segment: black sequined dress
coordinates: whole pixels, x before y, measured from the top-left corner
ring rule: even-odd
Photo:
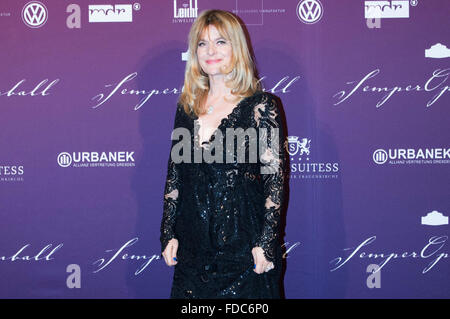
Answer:
[[[254,94],[241,100],[227,117],[222,120],[219,126],[206,144],[200,147],[197,131],[199,127],[197,116],[185,113],[181,105],[177,106],[174,128],[185,128],[190,137],[190,152],[184,153],[186,149],[178,153],[190,157],[191,163],[177,163],[169,156],[168,170],[164,196],[164,209],[161,226],[161,252],[171,238],[176,238],[179,243],[171,293],[171,298],[280,298],[281,248],[279,241],[280,208],[282,204],[285,158],[283,149],[284,137],[278,106],[275,99],[268,93],[259,91]],[[226,148],[226,128],[253,128],[259,140],[266,139],[266,147],[258,149],[257,160],[249,161],[250,136],[243,139],[233,138],[234,149]],[[252,248],[257,246],[263,248],[266,259],[274,263],[275,268],[261,274],[254,273]],[[204,156],[200,163],[194,162],[195,151],[209,152],[214,156],[218,150],[218,141],[223,147],[223,160],[207,163]],[[246,159],[244,164],[237,156],[238,145],[245,149]],[[172,148],[179,142],[178,137],[173,137]],[[223,140],[218,136],[222,133]]]

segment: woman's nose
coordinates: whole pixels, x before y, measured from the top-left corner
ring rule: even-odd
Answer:
[[[208,48],[208,54],[213,55],[215,54],[216,50],[216,49],[214,45],[209,45]]]

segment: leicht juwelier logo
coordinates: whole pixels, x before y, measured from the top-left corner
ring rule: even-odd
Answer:
[[[135,167],[134,151],[120,151],[98,152],[92,151],[90,152],[62,152],[57,155],[57,162],[60,167],[128,167]]]
[[[311,148],[311,139],[307,138],[300,138],[297,136],[288,136],[287,138],[286,145],[287,151],[290,157],[290,163],[291,167],[290,178],[293,179],[333,179],[338,178],[339,167],[339,163],[335,162],[312,159]]]
[[[384,149],[378,149],[373,152],[372,156],[373,162],[380,165],[383,164],[400,165],[423,164],[450,164],[450,148],[444,148],[395,148],[386,150]]]
[[[112,5],[108,4],[98,5],[89,5],[89,23],[115,22],[133,22],[133,10],[138,11],[141,7],[139,3],[135,3],[133,4],[118,4]]]
[[[43,26],[46,22],[48,18],[48,11],[44,4],[38,1],[31,1],[24,6],[22,10],[22,19],[25,24],[26,25],[31,28],[38,28]]]
[[[188,0],[190,1],[184,0],[173,0],[173,23],[178,23],[193,22],[198,15],[198,5],[197,0]]]
[[[302,0],[298,3],[297,7],[296,12],[299,19],[304,23],[308,24],[312,24],[316,23],[322,18],[323,14],[323,7],[320,1],[318,0]]]
[[[24,166],[15,164],[13,165],[0,163],[0,182],[19,182],[24,181]]]

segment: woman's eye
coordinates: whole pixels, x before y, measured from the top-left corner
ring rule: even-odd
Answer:
[[[220,44],[224,44],[227,43],[223,40],[220,40],[216,43]]]
[[[204,45],[203,41],[202,43],[201,41],[198,45],[199,47]]]

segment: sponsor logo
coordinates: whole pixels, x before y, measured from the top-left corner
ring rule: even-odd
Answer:
[[[57,158],[57,162],[60,167],[120,167],[135,167],[134,151],[119,151],[117,152],[71,152],[73,153],[66,152],[62,152],[58,154]]]
[[[448,216],[445,216],[441,213],[437,211],[431,211],[433,212],[429,212],[426,216],[422,216],[421,219],[421,224],[423,225],[436,226],[443,225],[447,225],[449,224],[449,220]]]
[[[43,26],[46,22],[48,18],[48,11],[44,4],[38,1],[31,1],[24,6],[22,10],[22,19],[25,24],[26,25],[31,28],[38,28]]]
[[[22,165],[8,165],[0,164],[0,182],[20,182],[24,181],[24,166]]]
[[[306,24],[313,24],[318,22],[322,18],[324,9],[320,1],[318,0],[303,0],[298,3],[296,11],[299,20]]]
[[[370,84],[368,83],[380,73],[380,69],[376,69],[364,76],[364,78],[358,81],[347,81],[346,85],[352,85],[351,89],[347,90],[342,90],[334,94],[333,97],[339,101],[333,104],[335,105],[339,105],[352,96],[357,92],[362,92],[365,94],[373,94],[375,93],[384,94],[381,99],[376,103],[376,108],[380,107],[396,94],[414,94],[411,92],[432,92],[437,91],[427,103],[425,107],[429,107],[439,100],[443,94],[450,91],[450,86],[445,84],[450,74],[450,68],[444,69],[436,69],[428,79],[422,83],[399,85],[392,84],[386,85],[382,84],[375,86],[368,85]]]
[[[181,55],[181,60],[183,61],[187,61],[188,59],[188,49],[186,52],[182,52]]]
[[[307,138],[300,138],[297,136],[288,136],[285,145],[291,160],[291,166],[290,179],[334,179],[338,178],[339,167],[339,163],[330,161],[312,160],[311,147],[311,139]]]
[[[394,0],[390,1],[364,1],[365,11],[364,9],[366,19],[396,18],[409,18],[409,1],[399,0]]]
[[[235,9],[231,10],[234,14],[238,15],[247,26],[260,26],[264,25],[264,16],[268,14],[282,14],[286,13],[286,9],[282,8],[264,8],[264,0],[251,0],[253,1],[245,0],[236,0]]]
[[[377,164],[382,164],[386,163],[387,159],[388,159],[388,155],[386,151],[382,149],[377,149],[373,154],[373,161]]]
[[[438,43],[425,50],[425,57],[428,58],[446,58],[450,57],[450,49],[446,47],[447,46],[440,43]]]
[[[134,273],[136,276],[140,274],[148,267],[157,260],[161,260],[161,255],[159,252],[153,253],[147,251],[143,252],[139,252],[139,244],[135,244],[139,241],[139,237],[135,237],[123,243],[120,247],[118,246],[112,249],[110,248],[104,250],[104,254],[92,263],[95,267],[93,273],[97,273],[105,269],[111,265],[123,262],[127,262],[129,264],[133,263],[138,264],[136,271]],[[280,246],[285,247],[285,251],[282,257],[284,259],[289,258],[288,254],[301,244],[298,241],[292,244],[285,242]]]
[[[192,0],[186,1],[174,0],[173,3],[173,23],[193,22],[198,15],[198,5],[197,0]]]
[[[181,91],[181,87],[161,88],[151,88],[138,90],[131,88],[133,81],[137,76],[137,71],[126,76],[118,82],[110,83],[104,85],[105,90],[95,95],[91,100],[97,103],[91,108],[97,108],[104,104],[116,95],[125,95],[133,96],[133,100],[138,96],[142,96],[138,103],[132,108],[136,110],[140,109],[151,97],[159,95],[178,95]],[[273,94],[285,94],[291,92],[289,89],[294,83],[300,79],[300,76],[285,76],[276,82],[269,88],[265,88],[264,90]],[[266,76],[263,76],[258,80],[267,83]]]
[[[387,151],[384,149],[378,149],[373,152],[372,157],[373,161],[377,164],[381,165],[387,163],[393,165],[400,165],[423,164],[450,164],[450,148],[401,148],[397,149],[388,149]]]
[[[416,250],[411,251],[410,247],[404,250],[400,250],[393,252],[392,249],[388,250],[374,252],[369,250],[368,246],[372,244],[376,240],[377,236],[372,236],[362,241],[355,249],[355,246],[343,249],[343,254],[330,261],[333,268],[330,269],[331,272],[335,271],[342,267],[353,259],[369,261],[378,261],[378,268],[373,271],[378,272],[389,263],[394,263],[402,260],[412,262],[424,260],[426,265],[421,274],[425,274],[433,269],[441,260],[448,259],[449,253],[443,249],[449,236],[432,236],[420,251]],[[395,243],[396,248],[399,243]]]
[[[45,79],[40,82],[32,89],[25,89],[22,87],[26,85],[22,84],[27,81],[24,79],[22,79],[13,86],[13,87],[6,91],[2,92],[0,90],[0,96],[5,96],[9,97],[14,96],[46,96],[50,95],[49,89],[58,83],[60,79],[56,79],[48,83],[49,79]]]
[[[89,5],[89,23],[115,22],[133,22],[133,10],[140,10],[140,6],[139,2],[134,4],[126,4],[104,5]]]

